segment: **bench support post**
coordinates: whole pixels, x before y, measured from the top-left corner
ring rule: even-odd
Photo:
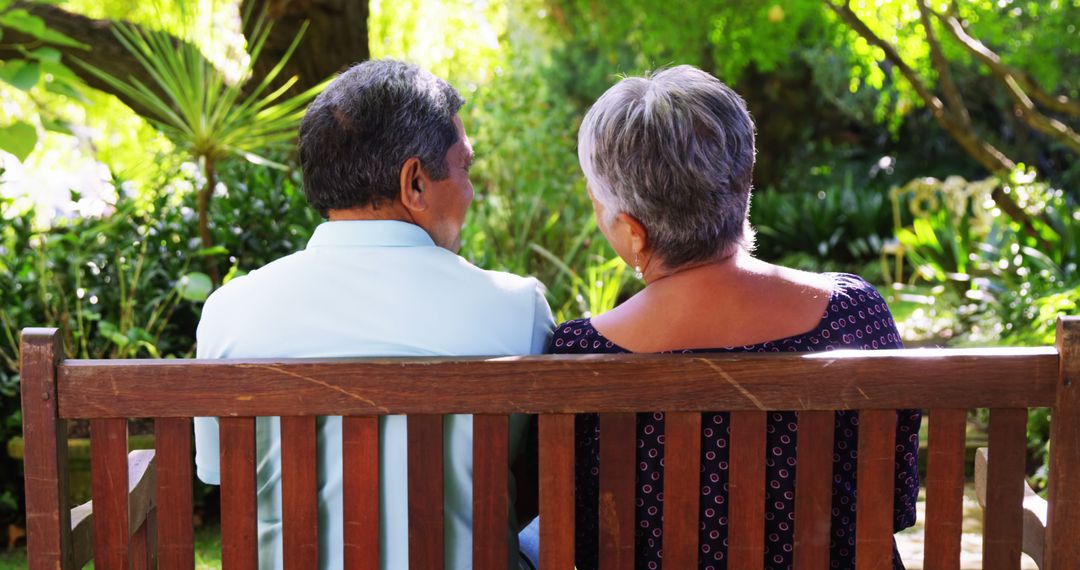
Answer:
[[[27,451],[24,462],[26,498],[27,542],[28,562],[31,569],[71,568],[70,513],[68,503],[67,447],[67,423],[59,418],[57,399],[57,366],[63,355],[60,335],[57,329],[33,328],[24,330],[21,338],[20,365],[23,435]]]
[[[1059,380],[1055,407],[1051,419],[1051,444],[1050,457],[1048,523],[1046,542],[1046,558],[1049,570],[1066,570],[1080,567],[1080,485],[1076,485],[1075,475],[1080,469],[1080,316],[1060,317],[1057,324],[1056,348],[1059,354]]]

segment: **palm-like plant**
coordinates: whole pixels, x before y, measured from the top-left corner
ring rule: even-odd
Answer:
[[[216,167],[224,159],[239,156],[253,162],[279,168],[286,168],[269,158],[273,151],[287,146],[295,136],[306,105],[323,88],[321,84],[301,93],[289,96],[289,92],[298,79],[294,76],[271,88],[301,40],[307,26],[302,27],[281,60],[253,86],[252,72],[272,27],[264,12],[257,17],[248,40],[249,56],[242,64],[241,81],[229,82],[222,71],[213,65],[194,43],[177,40],[168,33],[148,30],[122,23],[115,24],[114,32],[119,41],[138,61],[153,79],[151,86],[134,78],[120,79],[79,60],[80,65],[142,108],[152,123],[175,144],[191,153],[205,175],[205,184],[199,189],[197,204],[199,231],[204,252],[212,251],[213,241],[209,226],[209,206],[216,184]],[[220,282],[217,266],[212,256],[207,255],[207,271],[215,284]],[[194,21],[193,14],[186,12],[181,14],[189,23]],[[242,16],[246,23],[251,16],[250,7]]]

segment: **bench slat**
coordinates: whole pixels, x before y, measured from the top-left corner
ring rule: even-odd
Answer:
[[[508,519],[510,510],[508,478],[509,460],[509,424],[507,415],[474,415],[473,423],[473,568],[494,570],[506,568],[511,555],[508,550]]]
[[[162,569],[190,569],[194,567],[193,524],[192,427],[190,418],[160,418],[155,420],[156,502],[158,512],[157,537],[159,563]]]
[[[378,570],[380,566],[379,535],[380,518],[379,507],[379,418],[375,416],[343,417],[343,465],[348,466],[343,472],[344,546],[345,567],[351,570]]]
[[[91,478],[93,502],[94,553],[95,565],[102,568],[128,568],[129,560],[128,547],[129,543],[128,480],[127,441],[128,435],[127,420],[123,418],[93,419],[90,423],[91,443]]]
[[[540,518],[540,566],[546,569],[573,570],[575,561],[575,447],[575,416],[566,414],[547,414],[538,417]]]
[[[283,560],[285,568],[305,569],[318,567],[318,501],[316,416],[284,416],[280,418],[282,474],[282,520]]]
[[[224,417],[219,419],[221,483],[220,494],[222,537],[222,565],[231,570],[255,570],[258,566],[257,531],[255,417]]]
[[[28,328],[22,331],[19,354],[20,362],[21,404],[25,450],[34,450],[24,456],[24,470],[27,543],[31,546],[27,550],[28,565],[32,568],[58,568],[73,556],[71,529],[72,521],[68,507],[67,424],[58,415],[57,364],[63,357],[62,341],[58,329]]]
[[[991,409],[988,442],[989,451],[987,468],[988,472],[987,502],[984,517],[983,558],[986,570],[1015,570],[1020,568],[1023,520],[1023,500],[1025,476],[1027,409]]]
[[[893,568],[893,523],[895,456],[894,452],[897,415],[894,410],[861,410],[859,414],[857,476],[858,499],[856,507],[856,565],[859,570],[889,570]]]
[[[150,530],[151,520],[149,517],[153,512],[152,510],[148,515],[147,519],[135,532],[131,537],[130,552],[131,570],[144,570],[157,567],[151,564]]]
[[[444,564],[444,498],[443,419],[441,415],[416,414],[407,417],[408,493],[409,563],[412,568],[442,568]]]
[[[1057,380],[1058,357],[1052,348],[897,350],[764,355],[575,355],[516,357],[512,359],[454,358],[410,359],[404,367],[402,359],[234,361],[65,361],[59,365],[59,411],[61,417],[281,416],[295,414],[298,401],[311,415],[533,413],[635,412],[645,410],[688,411],[773,409],[786,410],[890,409],[944,407],[1016,407],[1053,405]],[[154,377],[154,390],[145,390],[146,377]],[[522,390],[522,375],[529,376],[528,390]],[[659,383],[665,390],[647,389]],[[404,373],[411,382],[399,382]]]
[[[829,568],[830,556],[833,454],[835,427],[835,413],[827,411],[805,411],[798,414],[796,481],[794,566],[798,570],[825,570]]]
[[[1059,381],[1055,407],[1052,413],[1051,440],[1055,442],[1050,457],[1048,500],[1048,525],[1046,537],[1046,555],[1051,569],[1080,568],[1080,508],[1080,485],[1076,484],[1077,471],[1080,467],[1080,316],[1062,317],[1058,322],[1055,345],[1060,355]]]
[[[670,412],[665,415],[663,533],[663,567],[669,569],[679,569],[692,568],[698,566],[699,542],[699,527],[701,484],[701,459],[702,419],[700,413]]]
[[[599,565],[601,570],[634,569],[635,510],[636,488],[636,413],[609,413],[600,415],[599,503]]]
[[[960,566],[965,457],[965,436],[967,411],[963,409],[932,409],[929,413],[929,437],[927,455],[925,539],[924,567],[945,570],[959,570]]]
[[[764,521],[765,447],[766,413],[758,411],[740,411],[730,413],[731,422],[729,443],[730,449],[729,463],[728,562],[730,568],[760,568],[764,566]]]

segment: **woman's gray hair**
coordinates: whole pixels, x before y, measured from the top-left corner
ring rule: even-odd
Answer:
[[[675,268],[716,258],[748,245],[752,237],[746,229],[755,153],[754,125],[742,98],[716,78],[692,66],[683,65],[640,77],[627,77],[605,92],[588,112],[579,130],[579,162],[593,194],[613,216],[625,212],[640,221],[648,232],[650,247],[668,267]]]

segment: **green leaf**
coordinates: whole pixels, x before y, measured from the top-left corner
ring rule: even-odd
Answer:
[[[19,122],[0,129],[0,149],[8,152],[15,156],[20,162],[24,161],[36,146],[37,138],[37,131],[33,126],[23,122]]]
[[[24,9],[17,9],[0,15],[0,26],[19,31],[50,43],[84,49],[90,49],[87,45],[77,41],[62,33],[48,28],[42,19],[29,13]]]
[[[0,79],[21,90],[25,91],[34,87],[40,78],[41,68],[38,63],[24,60],[14,60],[5,63],[0,69]]]
[[[198,272],[194,272],[184,275],[179,281],[178,286],[180,294],[183,299],[195,302],[201,302],[207,299],[213,288],[211,280],[208,275]]]
[[[48,92],[64,96],[83,103],[87,103],[90,101],[77,88],[64,81],[52,81],[45,84],[45,88]]]
[[[198,257],[212,256],[219,255],[228,255],[228,249],[223,246],[218,245],[213,247],[200,249],[193,253],[193,256]]]
[[[74,134],[68,123],[55,119],[42,116],[41,119],[41,123],[44,128],[49,131],[68,135],[72,135]]]
[[[29,52],[28,56],[39,61],[47,61],[57,63],[59,63],[61,57],[61,53],[57,49],[49,47],[41,47]]]

